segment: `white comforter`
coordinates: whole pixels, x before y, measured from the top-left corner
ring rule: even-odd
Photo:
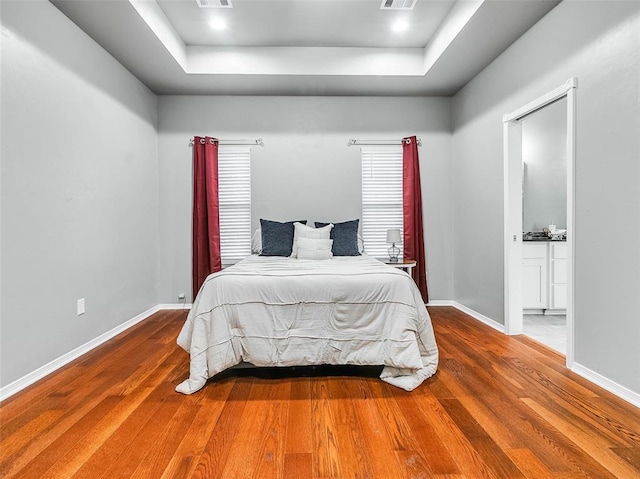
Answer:
[[[410,391],[436,372],[438,352],[429,315],[414,282],[406,273],[367,256],[341,257],[321,261],[259,256],[253,255],[231,267],[209,276],[198,294],[176,342],[190,354],[190,377],[176,387],[176,391],[186,394],[194,393],[204,386],[208,378],[243,361],[259,366],[293,366],[329,364],[384,365],[381,380]]]

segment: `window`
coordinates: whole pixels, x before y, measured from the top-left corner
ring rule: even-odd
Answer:
[[[251,232],[251,186],[250,163],[250,148],[242,146],[228,146],[220,145],[218,155],[218,177],[219,199],[220,231],[221,254],[222,266],[226,267],[236,263],[250,254]]]
[[[401,146],[377,146],[373,147],[361,147],[362,157],[362,233],[366,254],[381,259],[388,259],[388,248],[392,245],[386,244],[386,235],[387,229],[396,228],[403,230],[403,154]],[[397,244],[401,251],[400,258],[403,254],[403,244]]]

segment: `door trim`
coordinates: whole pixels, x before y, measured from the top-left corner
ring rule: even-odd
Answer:
[[[523,334],[522,291],[522,272],[521,268],[522,248],[522,128],[521,120],[526,116],[563,97],[567,98],[567,270],[567,335],[566,366],[572,368],[574,361],[574,243],[575,189],[574,182],[575,160],[576,100],[577,78],[573,77],[562,85],[510,113],[503,116],[504,187],[504,290],[505,300],[504,309],[506,334],[512,335]]]

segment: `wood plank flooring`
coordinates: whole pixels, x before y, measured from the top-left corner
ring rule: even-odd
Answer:
[[[227,372],[208,382],[204,389],[189,397],[174,392],[175,386],[189,375],[188,356],[174,342],[187,313],[164,310],[18,394],[0,404],[0,478],[235,478],[382,478],[508,478],[624,478],[640,478],[640,410],[566,370],[563,357],[525,337],[507,337],[450,307],[430,308],[440,350],[440,366],[437,374],[410,394],[374,378],[375,369],[329,368]]]

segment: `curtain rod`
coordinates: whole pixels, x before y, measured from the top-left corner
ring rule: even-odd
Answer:
[[[259,138],[255,140],[221,140],[216,138],[212,138],[212,142],[217,140],[220,145],[233,145],[237,146],[244,145],[255,145],[263,147],[264,146],[264,142],[262,138]],[[191,138],[189,144],[191,148],[194,144],[194,140],[195,139]],[[200,141],[201,145],[205,143],[205,139],[201,137]]]
[[[363,145],[367,146],[390,145],[396,145],[405,143],[409,145],[411,141],[410,137],[405,139],[397,140],[365,140],[349,139],[347,146],[354,146]],[[421,139],[418,137],[417,142],[418,146],[422,145]]]

